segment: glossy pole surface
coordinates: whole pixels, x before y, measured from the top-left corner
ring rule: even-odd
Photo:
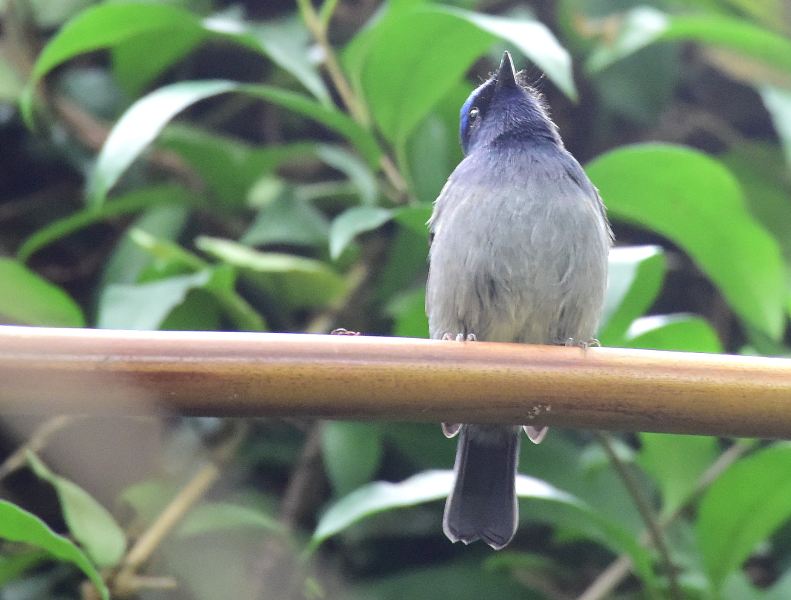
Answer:
[[[476,342],[449,342],[401,338],[210,332],[145,332],[0,326],[0,414],[53,414],[72,413],[134,415],[159,414],[283,417],[440,422],[503,422],[594,429],[669,432],[774,438],[791,437],[791,360],[750,357],[596,348],[587,349]]]

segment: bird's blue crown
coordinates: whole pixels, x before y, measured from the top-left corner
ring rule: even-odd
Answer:
[[[486,145],[497,140],[547,140],[562,145],[555,125],[549,117],[540,94],[537,90],[521,82],[521,73],[516,73],[509,53],[505,52],[499,69],[489,79],[472,92],[462,107],[460,113],[460,138],[463,151],[467,154],[477,147]]]

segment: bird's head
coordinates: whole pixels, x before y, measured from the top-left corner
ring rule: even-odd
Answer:
[[[489,79],[472,92],[462,107],[460,113],[460,134],[462,149],[466,155],[477,147],[486,145],[498,139],[511,139],[528,141],[532,138],[537,140],[543,138],[561,144],[557,129],[547,114],[542,97],[537,90],[520,82],[521,73],[516,73],[510,53],[506,51],[498,69]]]

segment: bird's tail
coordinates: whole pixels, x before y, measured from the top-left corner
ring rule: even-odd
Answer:
[[[467,544],[482,538],[492,548],[499,550],[506,546],[514,536],[518,522],[518,509],[515,492],[515,480],[519,448],[519,428],[504,426],[463,425],[460,432],[455,463],[455,482],[453,490],[446,503],[443,524],[444,533],[452,542],[461,541]]]

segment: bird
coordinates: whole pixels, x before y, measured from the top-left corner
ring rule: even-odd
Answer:
[[[526,83],[523,72],[516,73],[511,55],[506,51],[496,72],[470,94],[460,111],[460,140],[464,156],[449,177],[434,204],[429,223],[429,269],[426,290],[426,308],[431,339],[587,346],[596,332],[606,292],[608,256],[613,236],[601,197],[576,159],[566,150],[540,92]],[[497,551],[513,540],[519,520],[515,489],[521,429],[537,444],[543,439],[547,428],[501,424],[442,424],[446,437],[458,436],[453,489],[447,499],[443,521],[444,534],[453,542],[470,543],[480,539]]]

